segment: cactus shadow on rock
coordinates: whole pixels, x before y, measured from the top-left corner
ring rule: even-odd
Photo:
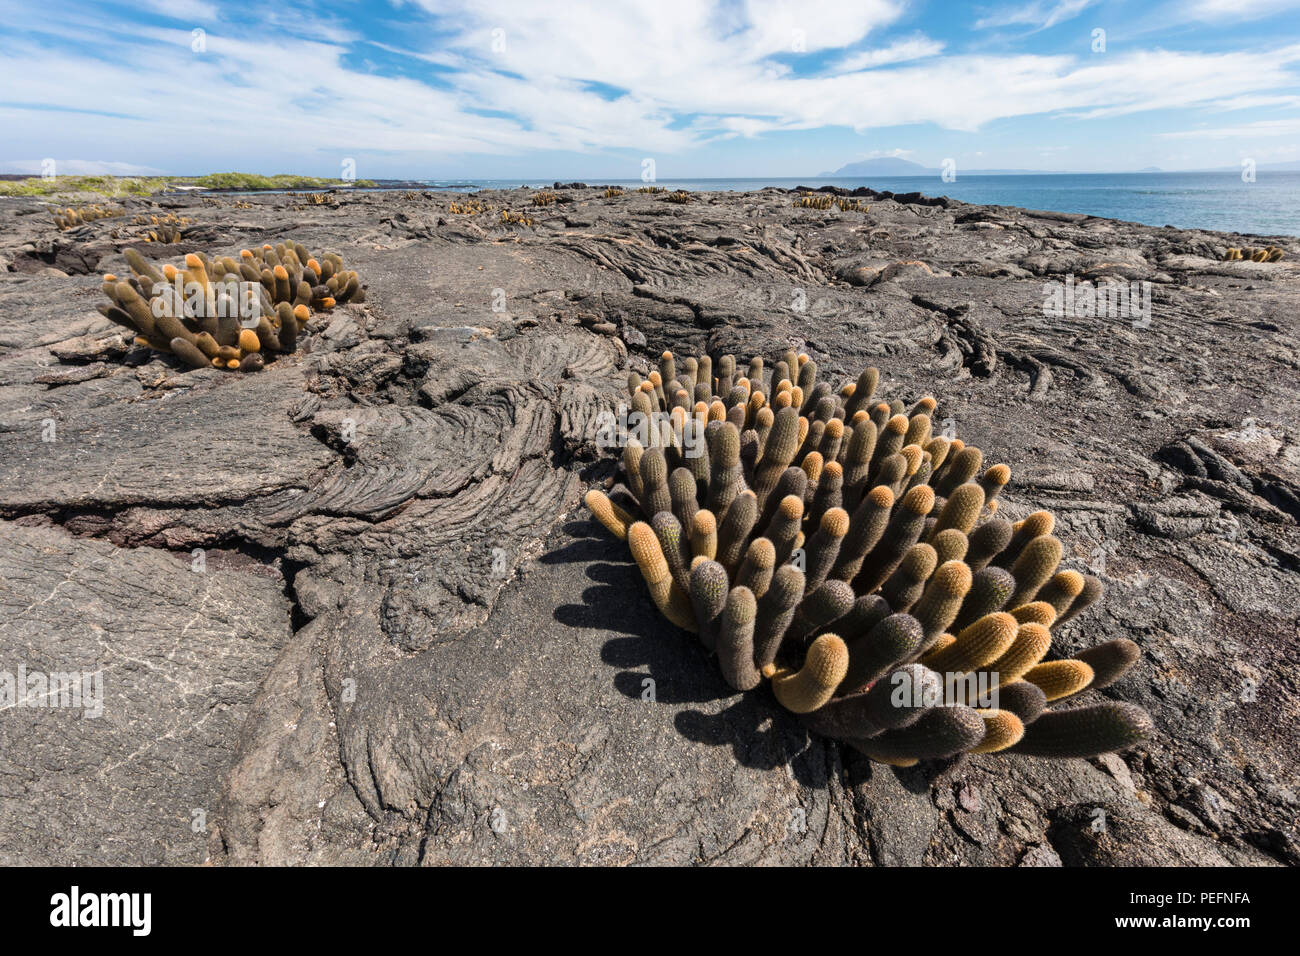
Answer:
[[[697,709],[679,710],[673,721],[679,733],[692,742],[713,746],[731,746],[734,758],[744,766],[768,771],[788,764],[799,782],[814,789],[826,786],[825,757],[809,751],[827,745],[813,740],[807,732],[761,695],[737,694],[708,663],[708,654],[696,643],[682,639],[649,602],[638,599],[629,606],[627,596],[636,593],[640,573],[616,543],[595,535],[591,522],[566,525],[569,534],[594,533],[592,538],[579,538],[547,553],[540,560],[546,564],[587,563],[584,573],[594,584],[582,592],[582,603],[562,604],[553,611],[553,619],[568,627],[604,630],[619,635],[608,639],[601,648],[601,661],[619,669],[612,680],[616,689],[630,699],[641,699],[646,692],[646,678],[653,680],[655,703],[673,706],[714,703],[731,699],[731,703],[716,714]]]

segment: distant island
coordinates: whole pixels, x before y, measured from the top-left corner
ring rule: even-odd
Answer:
[[[941,167],[928,167],[916,162],[895,157],[880,157],[849,163],[832,172],[821,172],[816,178],[861,178],[873,176],[893,177],[926,176],[940,176],[943,171]],[[957,175],[1069,175],[1098,174],[1066,170],[1014,169],[991,168],[987,169],[965,168],[958,164]],[[1257,164],[1257,170],[1280,172],[1300,171],[1300,161]],[[1240,170],[1240,166],[1227,166],[1198,170],[1182,170],[1174,172],[1235,172]],[[1138,170],[1115,172],[1156,173],[1172,172],[1155,166],[1149,166]]]

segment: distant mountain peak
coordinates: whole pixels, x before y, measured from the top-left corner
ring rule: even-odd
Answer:
[[[850,163],[835,171],[820,174],[820,178],[849,178],[873,175],[882,176],[895,176],[926,175],[939,172],[937,170],[912,161],[896,157],[879,157]]]

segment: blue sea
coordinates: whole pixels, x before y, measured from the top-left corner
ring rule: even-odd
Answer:
[[[970,203],[1002,205],[1085,214],[1158,226],[1207,229],[1250,234],[1300,236],[1300,172],[1257,171],[1255,182],[1245,183],[1238,172],[982,175],[957,176],[954,182],[944,182],[937,176],[849,178],[733,179],[659,179],[654,185],[693,191],[754,191],[769,186],[782,187],[833,185],[849,189],[861,186],[900,193],[919,192],[931,196],[947,196]],[[523,180],[425,181],[432,189],[466,191],[485,188],[549,187],[556,179]],[[618,185],[629,189],[645,185],[641,180],[589,180],[590,185]]]

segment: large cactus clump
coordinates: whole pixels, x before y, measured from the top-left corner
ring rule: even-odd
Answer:
[[[364,301],[364,290],[355,272],[344,269],[341,258],[334,253],[315,258],[301,244],[285,243],[241,251],[240,257],[211,258],[199,252],[187,254],[181,267],[166,263],[160,269],[134,249],[124,250],[132,274],[124,278],[105,274],[103,290],[112,302],[97,307],[103,315],[134,333],[136,343],[176,355],[186,366],[248,372],[258,370],[275,354],[294,352],[315,311],[329,310],[339,303]]]
[[[980,449],[932,431],[933,397],[912,404],[873,398],[880,375],[874,367],[838,390],[818,379],[818,364],[805,354],[785,353],[770,368],[757,357],[742,371],[731,355],[678,359],[665,351],[655,372],[629,375],[630,433],[623,446],[620,487],[589,491],[585,502],[603,526],[627,542],[657,606],[672,623],[699,636],[732,687],[747,692],[767,680],[777,700],[819,733],[846,742],[873,759],[900,766],[966,752],[1010,751],[1045,757],[1081,757],[1122,749],[1149,735],[1152,721],[1140,707],[1107,700],[1075,707],[1073,697],[1116,680],[1137,661],[1138,647],[1126,638],[1107,642],[1070,659],[1049,659],[1054,632],[1102,596],[1097,578],[1059,567],[1063,551],[1050,512],[1038,511],[1015,523],[997,515],[998,495],[1011,477],[1006,464],[985,467]]]

